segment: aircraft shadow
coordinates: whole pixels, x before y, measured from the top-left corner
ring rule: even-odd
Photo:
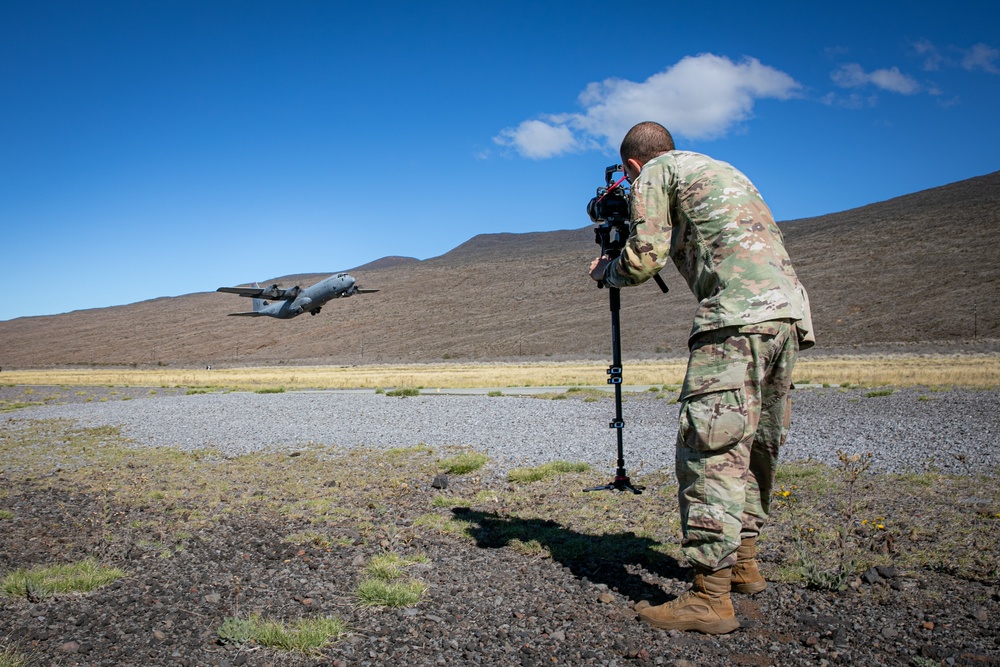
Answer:
[[[683,566],[674,558],[654,550],[658,542],[629,532],[601,535],[594,535],[571,530],[552,520],[527,519],[458,507],[451,509],[456,519],[466,524],[465,532],[475,539],[479,548],[504,548],[516,541],[523,543],[536,542],[551,554],[552,559],[570,570],[574,576],[598,584],[604,584],[635,602],[645,599],[655,606],[671,598],[657,584],[645,581],[638,570],[639,566],[657,577],[683,580],[691,569]]]

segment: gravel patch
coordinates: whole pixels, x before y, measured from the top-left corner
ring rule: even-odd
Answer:
[[[580,461],[613,470],[616,458],[616,439],[608,424],[614,412],[611,396],[590,402],[571,396],[567,401],[507,396],[424,395],[400,398],[380,394],[325,391],[264,394],[238,392],[185,395],[156,395],[156,400],[121,400],[28,407],[16,411],[18,418],[70,418],[86,425],[119,425],[138,445],[177,447],[186,450],[214,447],[228,457],[263,451],[301,449],[317,443],[341,447],[395,448],[423,443],[433,447],[466,446],[487,454],[501,473],[514,466],[532,466],[554,460]],[[1000,467],[1000,391],[896,389],[889,395],[869,396],[871,389],[804,388],[793,391],[793,424],[782,460],[811,460],[837,465],[837,452],[873,452],[873,471],[887,472],[938,470],[950,472],[991,471]],[[624,401],[626,465],[632,470],[641,464],[645,470],[672,467],[678,407],[669,400],[644,393],[627,393]]]

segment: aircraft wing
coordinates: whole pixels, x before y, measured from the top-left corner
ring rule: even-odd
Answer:
[[[276,284],[266,288],[256,287],[219,287],[216,292],[230,293],[245,297],[254,298],[260,298],[274,300],[292,300],[296,299],[301,291],[301,288],[297,286],[286,289],[282,289]]]
[[[375,289],[355,289],[353,293],[357,294],[372,293],[380,291],[381,290]]]
[[[253,298],[259,298],[261,294],[265,291],[264,288],[254,287],[221,287],[216,290],[219,292],[230,293]]]
[[[262,316],[260,312],[251,311],[247,312],[229,313],[228,316],[238,316],[253,317],[257,317]]]

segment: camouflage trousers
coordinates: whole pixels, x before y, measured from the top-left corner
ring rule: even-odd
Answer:
[[[693,338],[688,366],[680,398],[681,403],[676,451],[676,469],[683,538],[682,553],[689,562],[714,570],[733,565],[741,538],[758,535],[768,516],[777,458],[789,430],[791,376],[799,348],[794,322],[782,320],[708,331]]]

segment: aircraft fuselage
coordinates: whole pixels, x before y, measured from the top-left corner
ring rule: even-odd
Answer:
[[[356,279],[346,273],[340,273],[331,276],[311,286],[301,290],[295,299],[270,302],[265,301],[258,307],[255,303],[255,310],[262,316],[268,316],[283,319],[289,319],[297,316],[305,312],[315,314],[330,300],[349,296],[354,293]]]

